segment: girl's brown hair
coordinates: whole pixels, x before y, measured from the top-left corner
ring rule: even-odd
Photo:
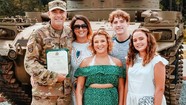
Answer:
[[[144,28],[139,28],[135,30],[134,31],[132,34],[131,39],[130,37],[129,49],[127,58],[126,63],[128,66],[133,66],[136,59],[136,55],[140,52],[136,50],[133,44],[133,34],[136,32],[140,31],[144,33],[145,33],[145,34],[147,37],[147,45],[148,43],[146,50],[146,55],[143,60],[143,66],[144,66],[150,62],[153,58],[156,53],[156,46],[157,48],[156,44],[156,40],[152,34],[148,29]]]

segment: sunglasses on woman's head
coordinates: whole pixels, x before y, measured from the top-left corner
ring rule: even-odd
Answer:
[[[80,24],[82,25],[76,25],[72,26],[75,28],[73,29],[79,29],[81,28],[84,29],[89,27],[85,24]]]

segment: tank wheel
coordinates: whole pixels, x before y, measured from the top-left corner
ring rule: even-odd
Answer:
[[[14,68],[13,64],[14,65],[13,61],[12,61],[7,58],[1,57],[0,55],[0,92],[7,100],[7,101],[13,105],[30,105],[31,101],[31,86],[21,84],[18,80],[16,80]]]

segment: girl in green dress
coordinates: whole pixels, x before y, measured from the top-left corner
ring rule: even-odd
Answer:
[[[89,46],[91,50],[94,55],[90,57],[84,59],[75,73],[75,77],[77,77],[77,81],[76,96],[77,105],[123,105],[124,87],[123,71],[122,66],[122,62],[118,59],[109,55],[109,53],[112,49],[112,39],[104,29],[99,29],[98,31],[94,33],[90,42],[90,46]]]

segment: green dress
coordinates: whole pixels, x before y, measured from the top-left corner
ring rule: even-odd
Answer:
[[[124,76],[124,72],[122,68],[122,67],[111,65],[93,65],[95,66],[91,66],[80,68],[78,68],[75,73],[75,77],[82,76],[86,77],[85,88],[83,97],[83,101],[84,105],[118,105],[118,92],[117,88],[118,86],[118,82],[119,78]],[[111,84],[115,87],[111,88],[94,88],[88,87],[92,84]]]

